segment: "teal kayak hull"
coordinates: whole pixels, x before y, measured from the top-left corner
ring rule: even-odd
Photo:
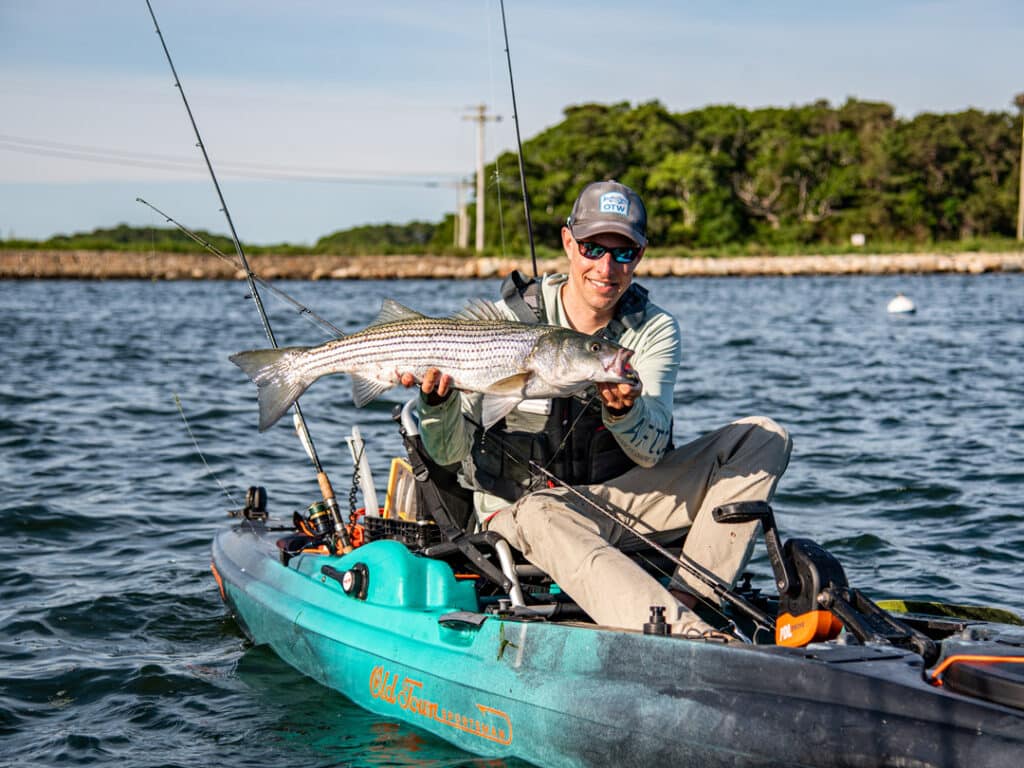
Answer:
[[[764,765],[825,766],[1015,766],[1024,752],[1024,710],[954,693],[926,681],[921,657],[896,648],[826,643],[804,649],[698,642],[572,623],[518,620],[480,612],[473,581],[457,578],[446,563],[417,556],[397,541],[373,541],[344,556],[303,553],[282,564],[276,542],[282,533],[248,521],[215,537],[212,562],[225,602],[251,641],[268,646],[291,666],[370,711],[423,729],[473,754],[499,758],[515,757],[542,766]],[[950,653],[1024,652],[1024,634],[1007,627],[987,641],[951,640]],[[338,574],[363,573],[363,587],[346,593]]]

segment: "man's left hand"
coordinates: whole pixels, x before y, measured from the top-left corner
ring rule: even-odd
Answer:
[[[598,383],[596,387],[605,407],[614,415],[621,415],[629,411],[642,393],[642,383],[638,380],[631,383]]]

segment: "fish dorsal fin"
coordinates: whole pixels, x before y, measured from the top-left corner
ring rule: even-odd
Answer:
[[[391,299],[385,299],[382,304],[381,310],[370,327],[387,323],[422,319],[426,316],[399,303]]]
[[[352,392],[353,402],[356,407],[362,407],[375,399],[385,391],[392,387],[394,383],[386,382],[354,374],[352,376]]]
[[[509,319],[494,302],[478,298],[470,300],[468,304],[462,309],[452,315],[453,319],[469,321],[496,321],[509,322]]]

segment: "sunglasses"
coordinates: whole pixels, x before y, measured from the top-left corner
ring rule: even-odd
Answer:
[[[639,246],[627,246],[610,248],[594,242],[584,241],[578,241],[579,253],[585,258],[592,260],[600,260],[606,253],[610,253],[615,262],[621,264],[630,264],[636,260],[643,249]]]

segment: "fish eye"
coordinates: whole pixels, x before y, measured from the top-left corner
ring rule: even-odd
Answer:
[[[594,353],[600,352],[601,347],[600,342],[596,341],[592,341],[589,345],[589,350]]]

